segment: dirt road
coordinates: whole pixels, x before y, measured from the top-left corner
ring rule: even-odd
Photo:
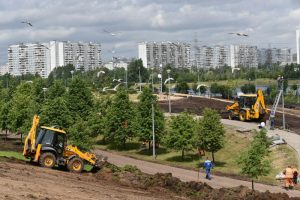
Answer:
[[[202,173],[199,174],[199,180],[198,177],[198,173],[195,171],[178,168],[164,165],[145,161],[138,160],[108,152],[100,150],[96,150],[97,152],[109,157],[109,161],[114,164],[119,166],[123,166],[127,164],[134,165],[138,167],[141,171],[149,174],[162,173],[172,173],[174,177],[179,178],[184,181],[197,181],[206,182],[214,188],[229,187],[236,187],[241,185],[246,186],[250,188],[251,186],[251,182],[244,181],[233,179],[226,177],[216,176],[214,175],[212,180],[209,181],[204,178],[206,176]],[[294,197],[300,197],[300,191],[292,190],[294,191],[287,191],[277,186],[273,186],[256,183],[255,188],[260,191],[264,191],[268,190],[274,193],[282,192],[282,193],[286,192],[289,196]]]
[[[144,199],[176,199],[176,197],[169,196],[164,192],[158,191],[154,193],[151,191],[134,189],[116,184],[110,181],[110,182],[97,179],[90,173],[77,174],[44,168],[23,163],[13,163],[0,161],[0,199],[11,200],[32,200],[36,199],[41,200],[64,200],[68,199],[85,200],[94,200],[99,199],[103,200],[108,199],[125,199],[131,200]]]

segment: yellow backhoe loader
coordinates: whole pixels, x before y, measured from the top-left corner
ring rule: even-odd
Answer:
[[[264,118],[265,114],[269,113],[268,112],[266,107],[262,90],[258,90],[256,94],[243,94],[239,96],[239,100],[234,103],[231,105],[226,106],[226,110],[230,113],[228,113],[228,118],[232,120],[236,118],[240,120],[240,121],[261,120]]]
[[[23,152],[24,157],[29,158],[33,162],[38,162],[42,167],[52,168],[57,165],[59,167],[66,168],[70,171],[80,173],[84,168],[84,162],[91,164],[95,168],[92,170],[97,170],[101,168],[106,162],[107,158],[102,156],[97,156],[93,153],[85,152],[80,151],[76,146],[72,145],[67,145],[67,136],[65,131],[57,128],[43,126],[39,127],[40,116],[34,115],[33,122],[30,131],[25,140]]]

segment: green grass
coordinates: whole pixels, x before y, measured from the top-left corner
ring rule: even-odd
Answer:
[[[203,162],[207,155],[211,160],[211,153],[206,153],[204,157],[199,157],[196,151],[192,151],[186,152],[184,160],[181,157],[181,152],[171,150],[161,147],[156,151],[157,155],[155,161],[152,156],[152,147],[149,152],[148,147],[143,147],[142,144],[137,141],[132,141],[127,143],[126,149],[118,150],[115,146],[102,144],[95,145],[98,148],[115,152],[119,154],[139,159],[168,165],[196,170],[200,162],[201,167]],[[241,152],[245,151],[250,145],[252,137],[252,133],[238,133],[230,126],[226,126],[226,142],[224,148],[215,153],[215,166],[213,170],[215,172],[232,175],[240,175],[240,168],[237,164],[237,160]],[[259,178],[259,181],[271,184],[276,184],[275,176],[286,167],[287,163],[292,164],[296,164],[298,167],[298,162],[297,153],[287,145],[281,145],[273,148],[269,157],[272,166],[272,170],[268,176]]]
[[[28,161],[29,160],[25,158],[22,154],[23,153],[11,151],[0,151],[0,157],[4,157],[13,158],[20,160]]]

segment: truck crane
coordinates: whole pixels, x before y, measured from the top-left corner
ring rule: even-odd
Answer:
[[[40,116],[34,115],[33,119],[32,126],[25,140],[23,152],[23,156],[30,159],[33,162],[39,163],[42,166],[48,168],[52,168],[56,166],[66,168],[72,172],[80,173],[84,168],[84,162],[88,163],[92,165],[94,171],[99,169],[107,162],[107,157],[99,156],[89,152],[83,152],[77,147],[73,145],[67,145],[67,135],[65,131],[54,127],[50,127],[44,126],[39,127]]]
[[[260,120],[264,118],[265,114],[269,113],[268,112],[266,107],[262,90],[258,89],[257,94],[244,94],[240,95],[239,100],[235,102],[231,105],[227,105],[225,109],[229,112],[228,114],[228,118],[232,120],[233,119],[237,118],[241,121]]]

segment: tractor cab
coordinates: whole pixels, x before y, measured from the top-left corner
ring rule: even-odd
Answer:
[[[257,95],[255,94],[242,94],[244,95],[240,95],[239,100],[239,104],[240,108],[247,109],[247,108],[251,110],[252,108],[253,110],[253,105],[255,104],[257,97]]]
[[[36,143],[35,145],[41,144],[42,146],[41,151],[49,151],[53,152],[56,156],[57,157],[63,157],[64,149],[67,145],[67,141],[66,132],[62,130],[55,128],[51,127],[41,126],[41,128],[38,134],[37,133]]]

